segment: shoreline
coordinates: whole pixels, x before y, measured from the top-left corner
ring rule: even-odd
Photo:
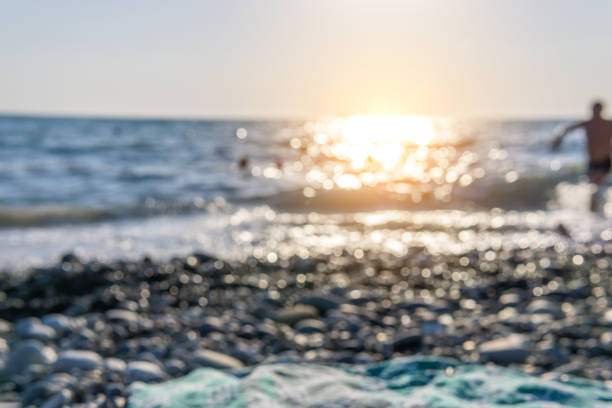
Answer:
[[[554,248],[471,252],[460,255],[434,255],[415,247],[404,257],[368,252],[321,258],[293,258],[268,264],[254,259],[232,264],[201,253],[164,262],[150,260],[82,263],[75,255],[65,255],[58,265],[34,269],[27,276],[3,273],[0,280],[0,353],[2,368],[0,401],[21,401],[24,406],[39,405],[55,397],[67,404],[85,403],[126,405],[130,382],[158,382],[180,377],[200,367],[238,369],[272,361],[301,361],[331,363],[366,364],[399,357],[422,356],[451,357],[467,363],[494,363],[546,378],[571,375],[609,383],[612,376],[612,281],[609,269],[612,258],[605,248],[583,245],[574,249],[580,253],[556,252]]]

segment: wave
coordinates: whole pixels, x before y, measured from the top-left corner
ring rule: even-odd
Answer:
[[[45,226],[59,224],[68,224],[91,223],[129,218],[145,218],[153,216],[185,214],[208,211],[213,207],[220,207],[224,202],[215,201],[205,204],[198,202],[157,202],[153,204],[143,203],[106,209],[79,207],[49,207],[39,208],[35,207],[17,208],[0,207],[0,228]]]
[[[221,194],[225,198],[209,199],[194,198],[146,200],[132,204],[105,208],[71,207],[0,207],[0,227],[39,226],[62,223],[84,223],[126,218],[144,218],[153,216],[190,214],[210,211],[213,205],[216,210],[228,204],[232,207],[266,205],[281,211],[336,213],[384,210],[411,210],[416,211],[444,209],[472,210],[498,208],[509,210],[522,210],[545,209],[562,194],[560,187],[580,180],[580,168],[572,168],[562,172],[546,172],[522,175],[511,183],[497,177],[490,176],[477,180],[466,188],[457,185],[409,184],[406,193],[397,192],[393,184],[361,188],[357,190],[300,188],[286,185],[283,190],[278,186],[250,189],[246,187],[224,190],[218,186],[209,193]],[[440,188],[446,188],[449,194],[442,200],[435,192]]]
[[[111,212],[104,210],[80,208],[50,208],[36,209],[30,208],[22,209],[0,208],[0,227],[13,227],[38,226],[59,223],[81,223],[101,221],[106,219],[113,218],[113,214]]]
[[[257,197],[250,200],[267,201],[271,206],[290,211],[318,211],[331,212],[362,211],[384,209],[430,210],[435,209],[483,209],[496,207],[511,210],[546,209],[548,204],[556,199],[557,188],[561,183],[578,181],[581,173],[573,170],[568,172],[560,172],[525,175],[510,183],[502,179],[492,177],[479,180],[466,187],[456,185],[446,187],[451,189],[447,198],[441,200],[436,194],[436,189],[445,187],[436,185],[415,185],[418,194],[392,192],[392,186],[363,187],[358,190],[326,189],[313,189],[306,198],[302,190],[280,192],[272,197]]]
[[[196,406],[218,407],[223,406],[246,406],[245,401],[255,401],[261,406],[288,407],[292,406],[325,407],[367,406],[372,407],[429,407],[433,408],[503,407],[513,406],[530,407],[606,407],[612,400],[612,390],[603,383],[574,377],[545,379],[519,371],[493,366],[461,363],[453,359],[434,357],[414,357],[394,359],[362,366],[318,364],[303,362],[282,362],[261,364],[251,368],[233,372],[210,368],[198,369],[181,378],[156,384],[135,383],[131,389],[130,406],[141,408],[155,406],[161,408]]]

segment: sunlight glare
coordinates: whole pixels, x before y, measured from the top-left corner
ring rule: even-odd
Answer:
[[[341,129],[342,140],[333,146],[334,154],[338,157],[342,157],[352,162],[354,168],[359,169],[378,167],[383,170],[390,171],[394,169],[399,165],[407,147],[426,146],[430,143],[434,136],[434,127],[431,120],[425,117],[394,115],[366,115],[350,117],[346,120]]]

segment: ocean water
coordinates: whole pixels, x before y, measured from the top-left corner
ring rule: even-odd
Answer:
[[[370,249],[402,254],[412,246],[427,246],[431,251],[458,253],[466,250],[520,246],[572,245],[612,239],[608,219],[612,214],[612,205],[605,203],[597,215],[587,212],[589,187],[584,178],[584,137],[578,132],[569,136],[560,152],[549,151],[552,132],[566,121],[469,121],[403,116],[368,116],[300,121],[122,120],[70,118],[6,117],[0,117],[0,269],[20,270],[57,261],[60,255],[69,251],[88,259],[138,258],[146,255],[159,259],[201,251],[234,260],[253,256],[273,261],[293,255],[304,257]],[[561,222],[572,235],[570,240],[558,231]]]
[[[281,363],[260,365],[246,372],[234,374],[210,368],[197,370],[184,377],[164,383],[153,385],[134,383],[128,407],[135,408],[242,407],[313,407],[426,408],[517,407],[531,408],[592,407],[609,407],[612,403],[612,391],[601,384],[567,376],[563,378],[547,379],[536,378],[514,370],[478,365],[461,364],[453,360],[441,358],[399,358],[365,366],[330,366],[304,363],[298,364]]]

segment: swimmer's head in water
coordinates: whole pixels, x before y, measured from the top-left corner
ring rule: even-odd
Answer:
[[[601,113],[603,109],[603,102],[597,100],[593,102],[592,106],[592,110],[593,116],[597,117],[601,116]]]

